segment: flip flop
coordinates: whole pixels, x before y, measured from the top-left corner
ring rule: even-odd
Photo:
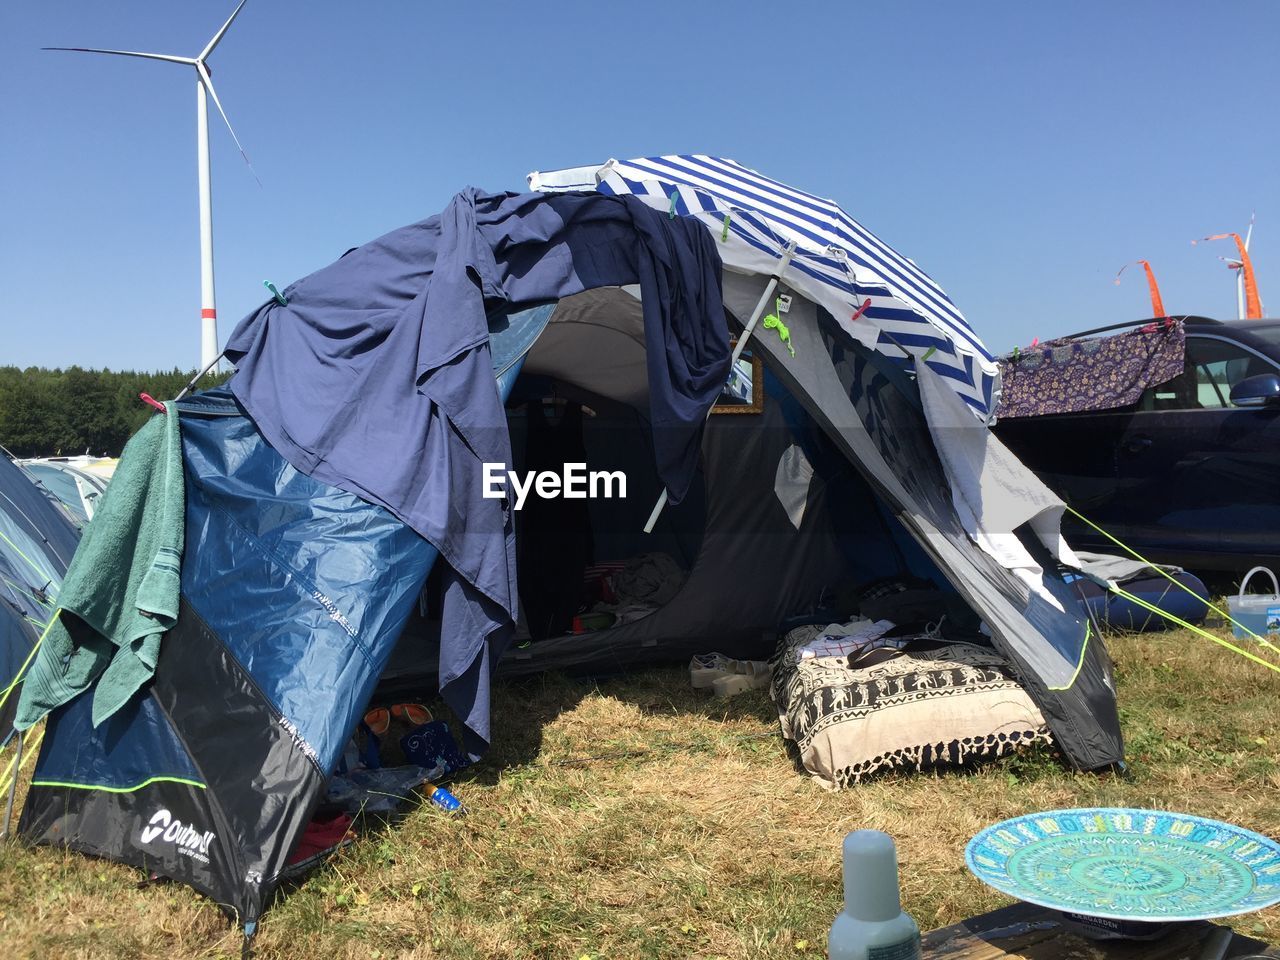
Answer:
[[[391,706],[390,711],[392,718],[402,719],[412,727],[422,726],[432,720],[432,714],[425,706],[415,703],[402,703]]]

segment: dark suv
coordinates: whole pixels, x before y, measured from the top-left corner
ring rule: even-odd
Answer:
[[[1242,573],[1252,565],[1265,564],[1280,572],[1280,320],[1217,321],[1199,317],[1185,317],[1186,359],[1182,375],[1145,391],[1136,403],[1124,408],[1001,420],[994,431],[1014,452],[1073,508],[1150,560],[1179,564],[1193,571]],[[1118,552],[1115,545],[1068,514],[1063,526],[1069,542],[1082,549]]]

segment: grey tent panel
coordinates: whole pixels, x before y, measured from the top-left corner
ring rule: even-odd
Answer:
[[[1042,678],[1044,669],[1057,654],[1056,634],[1069,631],[1074,642],[1089,635],[1091,625],[1069,613],[1057,611],[1031,597],[1027,588],[974,544],[961,526],[918,403],[912,402],[908,388],[880,355],[871,353],[821,318],[814,304],[796,295],[787,318],[794,358],[775,335],[764,330],[754,339],[770,367],[853,462],[933,560],[938,569],[992,631],[995,646],[1012,660],[1067,756],[1078,769],[1097,769],[1122,761],[1123,751],[1110,662],[1099,638],[1085,643],[1073,682],[1065,689],[1051,689]],[[765,285],[761,279],[725,274],[725,306],[739,315],[750,310]]]

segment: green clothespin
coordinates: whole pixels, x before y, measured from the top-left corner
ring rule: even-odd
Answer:
[[[724,217],[722,233],[721,238],[721,242],[727,242],[731,219],[731,215],[727,212]]]
[[[677,215],[677,209],[676,209],[679,196],[678,190],[674,190],[670,196],[669,218],[674,219]]]
[[[272,294],[277,303],[283,306],[287,306],[288,302],[286,298],[283,296],[272,282],[264,279],[263,284]]]
[[[775,302],[775,313],[766,316],[763,320],[763,328],[768,329],[773,329],[777,331],[781,342],[785,345],[791,357],[795,357],[795,350],[792,344],[789,329],[778,315],[781,311],[781,300]]]
[[[931,346],[921,358],[921,362],[927,361],[936,351],[936,346]]]

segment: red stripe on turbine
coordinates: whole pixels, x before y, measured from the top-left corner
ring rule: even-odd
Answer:
[[[208,308],[202,308],[201,313],[202,319],[216,319],[216,309]]]

